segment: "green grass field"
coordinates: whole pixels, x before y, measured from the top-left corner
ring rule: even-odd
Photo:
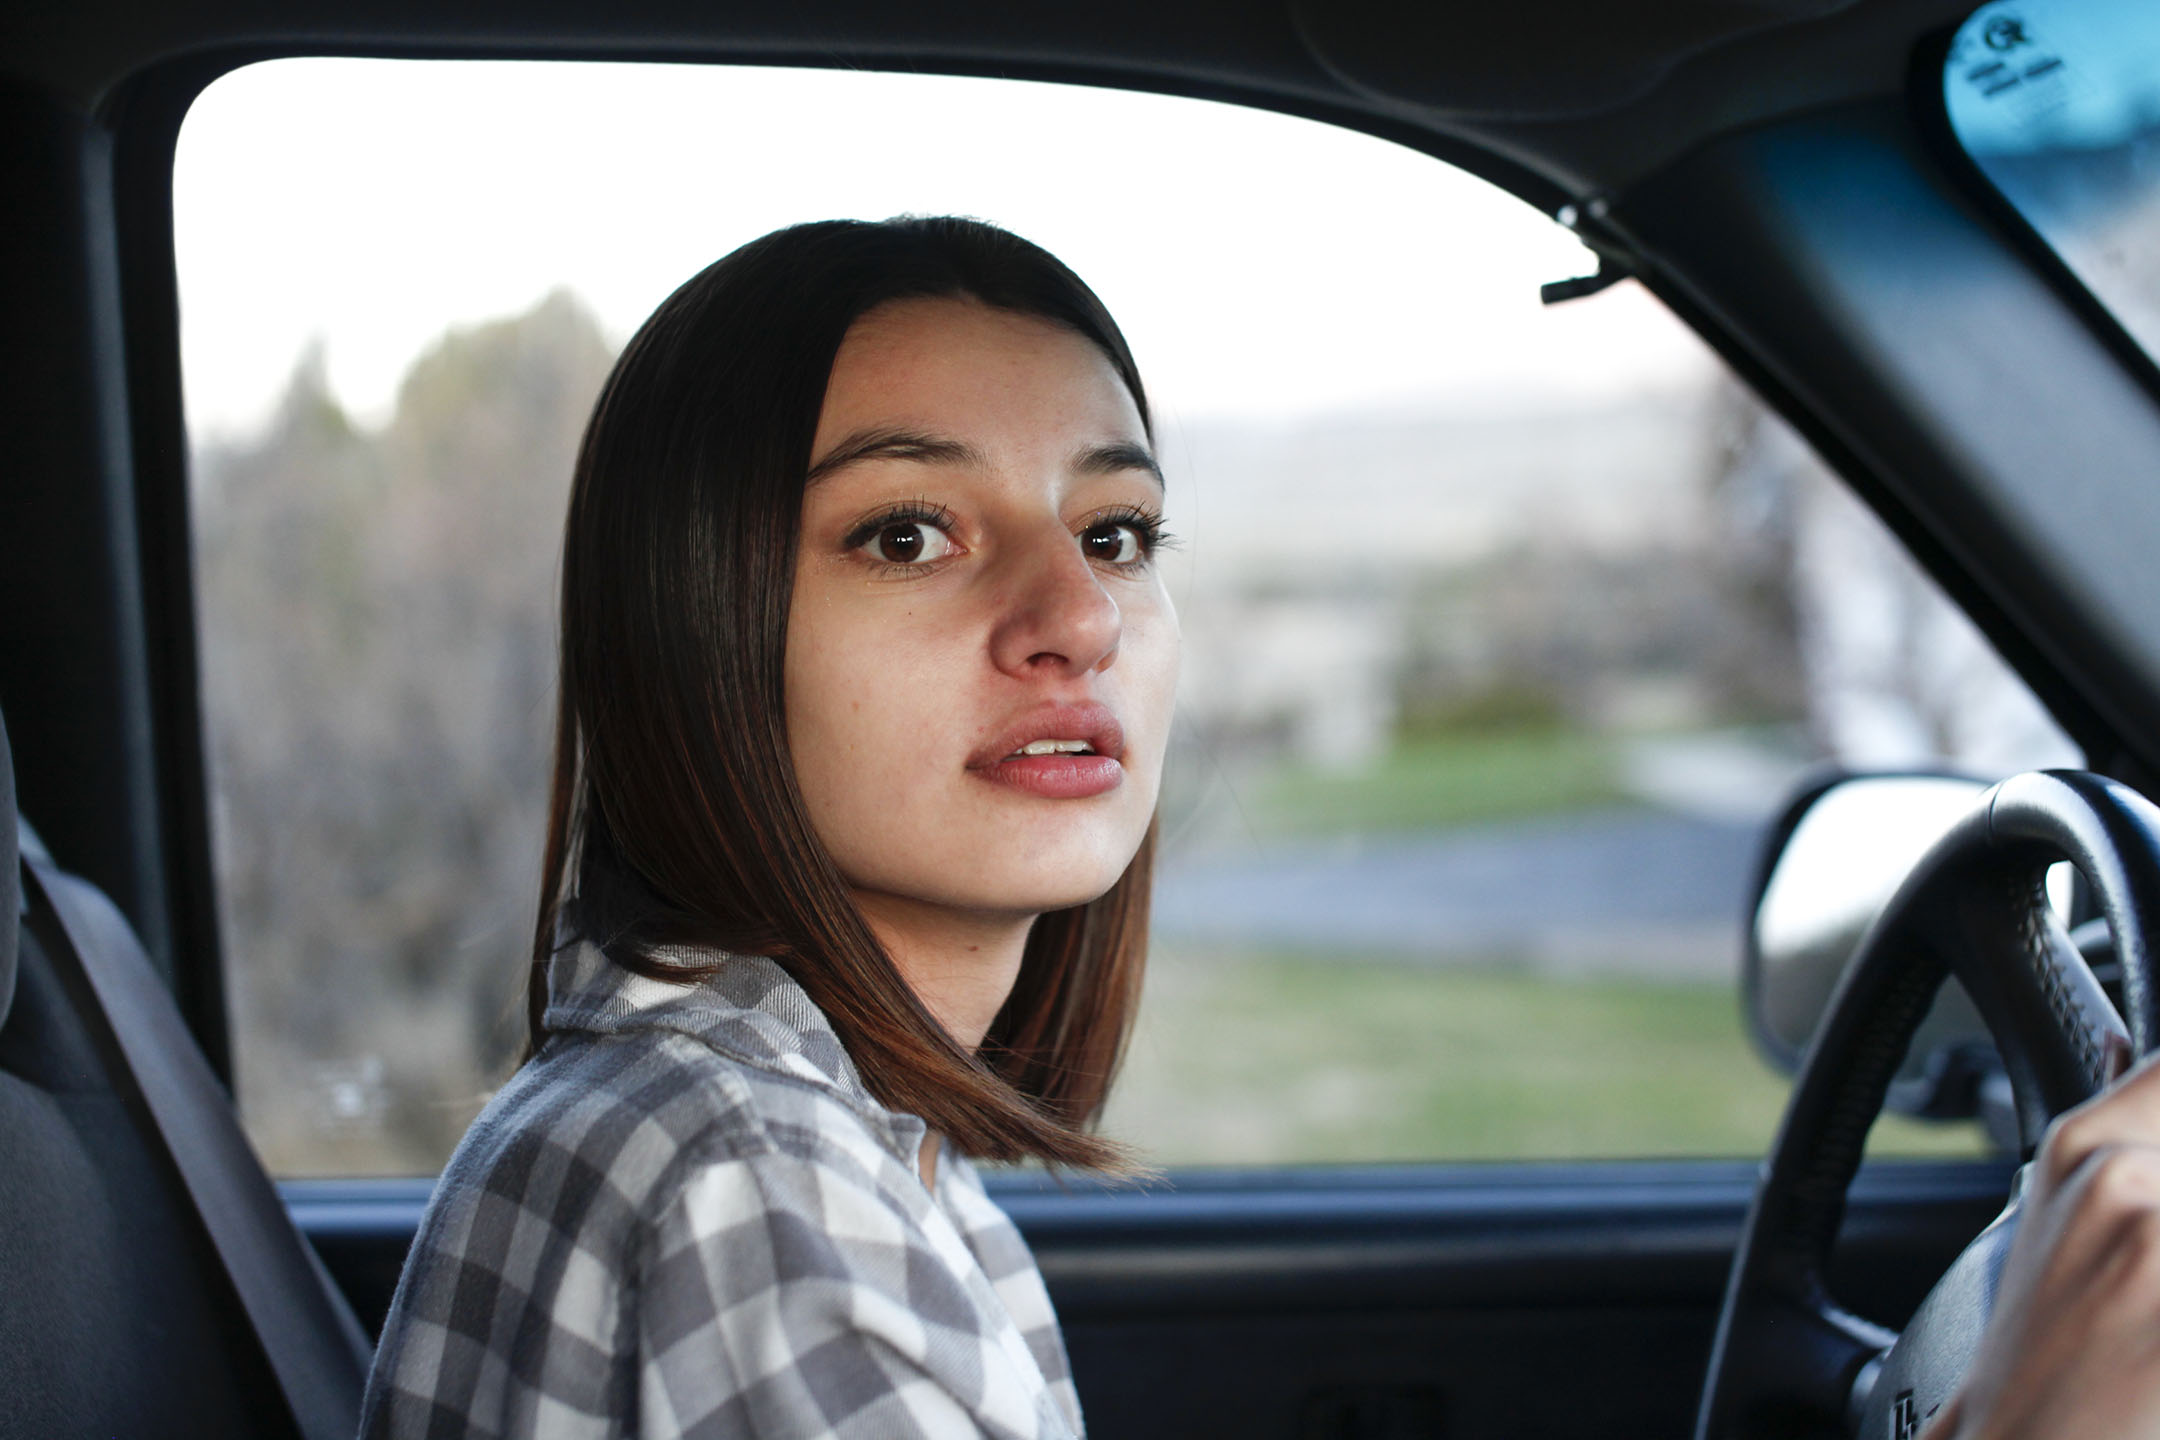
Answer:
[[[1371,767],[1345,773],[1291,766],[1257,781],[1247,791],[1248,814],[1262,834],[1300,834],[1433,828],[1595,807],[1623,800],[1610,739],[1569,728],[1543,727],[1516,731],[1455,731],[1404,739]]]
[[[1743,1038],[1731,988],[1726,984],[1539,975],[1497,966],[1446,966],[1294,954],[1200,955],[1158,954],[1142,1018],[1105,1127],[1157,1165],[1654,1156],[1760,1156],[1767,1147],[1787,1089]],[[1870,1141],[1874,1153],[1975,1154],[1982,1146],[1976,1126],[1933,1126],[1886,1116]]]

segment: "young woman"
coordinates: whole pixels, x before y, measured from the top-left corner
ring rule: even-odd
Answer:
[[[1071,1436],[1082,1426],[1052,1308],[1025,1244],[984,1193],[966,1157],[1114,1166],[1117,1152],[1090,1133],[1132,1016],[1144,955],[1153,817],[1177,668],[1178,626],[1155,566],[1163,492],[1143,389],[1124,340],[1094,294],[1047,252],[975,221],[906,219],[803,225],[756,240],[689,281],[632,338],[599,399],[578,460],[565,539],[557,763],[530,992],[533,1055],[477,1120],[443,1175],[407,1265],[375,1364],[362,1427],[367,1435]]]
[[[565,542],[558,753],[530,991],[533,1055],[475,1123],[438,1185],[388,1319],[365,1404],[366,1436],[1071,1437],[1082,1422],[1047,1293],[1020,1237],[985,1195],[966,1156],[1114,1166],[1117,1152],[1089,1133],[1128,1027],[1143,963],[1153,816],[1177,663],[1177,625],[1155,568],[1162,492],[1141,384],[1121,335],[1085,285],[1039,248],[972,221],[797,226],[737,250],[677,291],[631,341],[597,404],[578,464]],[[1998,1311],[1968,1389],[1928,1428],[1928,1438],[2160,1434],[2160,1065],[2149,1064],[2057,1126],[2040,1153]]]

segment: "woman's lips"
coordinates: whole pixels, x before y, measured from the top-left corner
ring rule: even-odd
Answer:
[[[1125,782],[1125,766],[1118,761],[1125,751],[1125,734],[1108,706],[1086,701],[1082,704],[1044,704],[1017,715],[975,752],[968,769],[989,782],[1056,801],[1074,801],[1113,790]],[[1021,753],[1030,747],[1059,753]]]
[[[1123,780],[1123,768],[1117,759],[1107,755],[1087,753],[1079,754],[1014,755],[986,766],[975,767],[972,772],[990,781],[1047,798],[1068,799],[1095,796],[1116,788]]]
[[[1059,799],[1085,798],[1105,793],[1122,783],[1123,733],[1115,716],[1105,705],[1095,702],[1040,705],[1018,715],[978,749],[968,765],[972,774],[1034,795]],[[1056,745],[1063,753],[1024,754],[1029,746],[1041,749]]]

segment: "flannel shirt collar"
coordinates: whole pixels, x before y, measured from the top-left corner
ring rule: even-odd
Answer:
[[[549,963],[546,1029],[616,1035],[665,1029],[692,1036],[748,1066],[810,1083],[835,1094],[894,1133],[900,1151],[911,1155],[921,1140],[922,1121],[886,1110],[871,1096],[829,1022],[794,978],[770,958],[679,947],[660,947],[650,957],[660,965],[691,969],[719,964],[713,974],[679,981],[640,976],[608,959],[598,946],[582,941],[558,951]]]

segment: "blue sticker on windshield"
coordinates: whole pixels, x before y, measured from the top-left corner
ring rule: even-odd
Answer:
[[[2160,125],[2160,7],[2138,0],[2006,0],[1977,10],[1957,32],[1945,69],[1946,96],[1952,125],[1964,147],[1974,153],[2020,153],[2057,148],[2093,149],[2119,144]]]
[[[1954,37],[1943,76],[1946,109],[1953,133],[1987,178],[2149,354],[2160,354],[2160,4],[2152,0],[1999,0],[1974,12]]]

